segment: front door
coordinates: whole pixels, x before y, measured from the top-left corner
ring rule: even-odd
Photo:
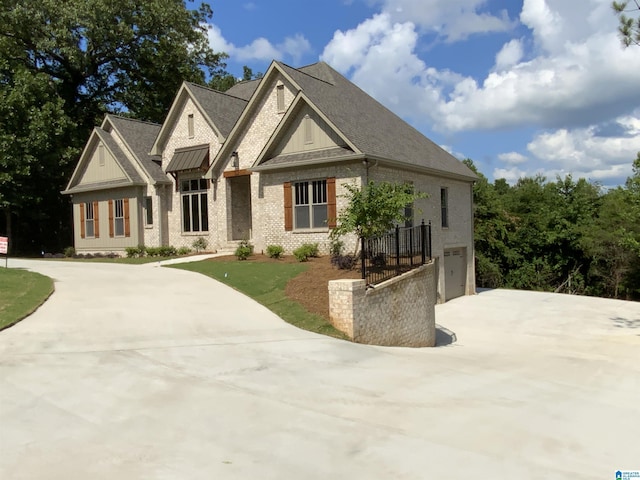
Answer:
[[[230,190],[230,205],[228,209],[228,233],[229,231],[228,239],[233,241],[240,240],[249,240],[251,237],[252,223],[251,200],[251,188],[250,175],[245,175],[226,179],[228,182],[227,186]]]

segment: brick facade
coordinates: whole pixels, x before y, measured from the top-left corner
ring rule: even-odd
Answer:
[[[335,280],[329,282],[330,322],[354,341],[359,343],[388,346],[421,347],[435,347],[436,334],[435,327],[435,266],[433,262],[373,287],[367,290],[365,280]]]

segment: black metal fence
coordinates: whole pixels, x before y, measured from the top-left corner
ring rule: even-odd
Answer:
[[[367,284],[375,285],[406,272],[426,263],[431,260],[431,223],[425,224],[423,220],[420,225],[413,227],[397,227],[392,231],[379,237],[371,238],[361,237],[361,264],[362,278],[366,280]]]

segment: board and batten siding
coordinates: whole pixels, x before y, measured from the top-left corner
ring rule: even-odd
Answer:
[[[141,195],[140,188],[131,187],[117,190],[90,192],[73,195],[74,239],[75,248],[78,253],[101,252],[118,252],[122,254],[126,247],[136,246],[141,243],[141,230],[143,226],[141,214]],[[109,208],[109,202],[118,199],[128,200],[129,219],[128,220],[129,236],[109,236],[113,231],[112,221],[113,215]],[[99,237],[82,237],[84,204],[89,202],[94,203],[94,209],[97,202],[98,211],[94,210],[94,222],[97,218],[97,228],[99,232]]]
[[[308,107],[304,107],[282,137],[283,141],[275,148],[275,155],[287,154],[333,148],[340,146],[345,146],[345,143],[340,137],[315,111]]]
[[[127,177],[125,173],[106,147],[100,142],[95,149],[84,171],[81,176],[81,179],[78,185],[87,185],[100,182],[126,179]]]

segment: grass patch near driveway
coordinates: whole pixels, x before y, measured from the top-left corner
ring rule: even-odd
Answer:
[[[311,313],[301,304],[287,297],[285,290],[288,282],[308,269],[310,264],[298,263],[287,263],[280,261],[259,262],[250,260],[243,261],[233,260],[225,261],[211,260],[167,266],[201,273],[230,286],[257,301],[291,324],[302,329],[338,338],[344,339],[347,337],[337,330],[320,315]]]
[[[20,321],[35,311],[54,291],[54,285],[52,279],[43,275],[25,270],[17,269],[0,268],[0,330],[8,327]]]
[[[94,263],[104,263],[127,264],[137,265],[158,262],[171,259],[182,258],[174,256],[172,257],[141,257],[131,258],[125,257],[109,258],[105,257],[99,258],[67,258],[69,257],[61,258],[37,258],[34,260],[51,261],[73,262]]]

